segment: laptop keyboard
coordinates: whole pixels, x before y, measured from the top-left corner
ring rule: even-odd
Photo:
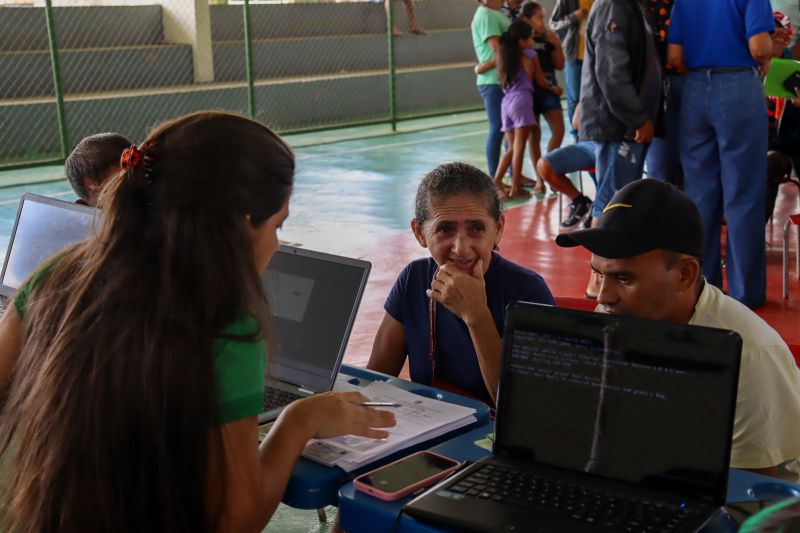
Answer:
[[[482,467],[446,490],[467,496],[530,508],[542,507],[561,512],[574,519],[624,531],[649,532],[672,532],[696,512],[689,509],[665,503],[619,496],[556,480],[538,477],[492,465]]]
[[[283,407],[296,400],[305,397],[282,389],[271,387],[266,387],[263,398],[263,403],[265,411],[281,407]]]

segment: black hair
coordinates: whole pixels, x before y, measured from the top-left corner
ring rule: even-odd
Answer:
[[[517,20],[519,20],[524,17],[525,18],[531,18],[536,11],[543,8],[539,3],[531,1],[526,3],[522,6],[521,10],[518,15]]]
[[[511,87],[516,83],[521,67],[522,50],[519,45],[520,40],[528,39],[531,35],[533,31],[532,27],[524,21],[518,20],[510,25],[500,38],[500,46],[496,65],[499,81],[502,88],[507,89]]]
[[[74,149],[65,162],[65,173],[76,195],[84,201],[89,201],[89,195],[85,183],[86,178],[101,182],[109,177],[109,169],[119,166],[122,152],[133,143],[121,134],[115,133],[102,133],[83,138]]]
[[[461,162],[453,162],[440,165],[425,175],[417,189],[415,204],[415,219],[420,226],[430,218],[430,203],[432,198],[451,197],[462,194],[469,194],[485,197],[488,214],[498,223],[502,212],[502,204],[493,181],[486,173],[471,165]]]

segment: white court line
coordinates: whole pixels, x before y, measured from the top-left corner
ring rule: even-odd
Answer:
[[[57,193],[53,193],[46,195],[49,197],[60,197],[64,196],[73,195],[73,191],[69,190],[71,191],[66,191]],[[0,201],[0,206],[4,205],[15,204],[19,203],[21,196],[20,198],[5,200]]]
[[[484,135],[488,133],[488,129],[479,131],[431,138],[394,143],[390,143],[346,150],[333,151],[317,154],[301,154],[296,157],[297,160],[303,160],[314,159],[322,157],[367,152],[380,149],[421,144],[445,140],[469,137],[479,135]],[[341,142],[347,142],[345,139]]]

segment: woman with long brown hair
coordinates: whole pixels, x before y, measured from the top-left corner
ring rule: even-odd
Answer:
[[[259,276],[278,246],[276,231],[287,216],[294,171],[293,153],[278,136],[258,122],[232,114],[204,112],[186,116],[157,127],[140,147],[130,147],[123,156],[123,170],[108,183],[101,196],[102,219],[96,235],[45,264],[20,290],[0,323],[0,529],[7,531],[261,531],[279,503],[294,464],[309,438],[348,434],[380,438],[387,433],[373,428],[393,425],[393,415],[357,405],[366,398],[356,393],[318,395],[289,405],[259,448],[256,415],[261,411],[268,311]]]

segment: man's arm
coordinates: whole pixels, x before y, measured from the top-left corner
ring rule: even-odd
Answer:
[[[744,3],[743,16],[745,35],[747,39],[749,51],[753,59],[759,64],[762,75],[768,73],[772,51],[772,40],[771,35],[776,29],[775,19],[769,0],[748,0]]]
[[[773,477],[777,477],[777,465],[772,467],[766,468],[752,468],[742,469],[758,474]]]
[[[753,58],[760,66],[762,73],[765,74],[768,72],[773,49],[772,40],[770,34],[766,32],[762,32],[752,36],[748,40],[748,45],[750,53]]]
[[[667,51],[667,63],[673,67],[678,73],[683,74],[688,71],[685,61],[683,45],[669,44]]]
[[[549,26],[556,32],[565,32],[569,27],[579,25],[581,20],[585,19],[588,14],[584,10],[578,9],[569,10],[569,6],[567,4],[567,0],[559,0],[556,5],[551,15],[549,22]]]
[[[800,376],[792,355],[785,343],[779,340],[771,344],[752,346],[745,343],[742,353],[735,413],[730,466],[769,476],[778,476],[778,466],[787,461],[798,456],[796,421],[800,415],[800,390],[797,386]]]
[[[635,130],[645,125],[649,118],[630,76],[630,58],[627,47],[630,29],[627,25],[633,23],[629,14],[610,3],[603,3],[595,7],[596,12],[591,32],[595,45],[595,56],[594,75],[612,114],[621,121],[631,130]],[[644,46],[645,42],[638,45]]]

